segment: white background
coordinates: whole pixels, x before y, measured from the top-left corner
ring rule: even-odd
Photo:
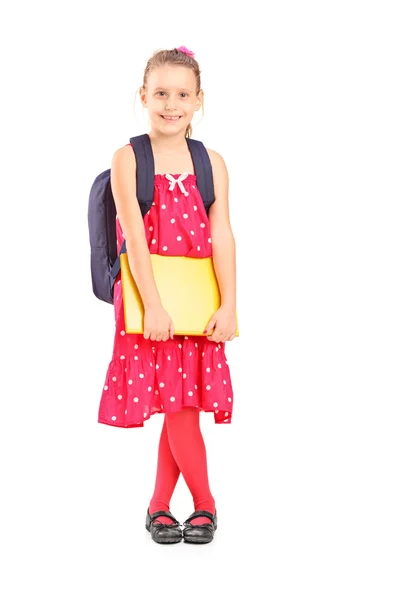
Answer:
[[[4,600],[27,599],[219,598],[234,595],[275,600],[398,599],[400,594],[399,389],[400,320],[399,251],[399,22],[394,1],[197,3],[115,2],[21,2],[2,10],[1,36],[2,76],[1,113],[2,220],[1,377],[1,595]],[[201,67],[206,113],[192,136],[223,155],[229,171],[231,219],[237,245],[239,338],[226,345],[235,393],[233,424],[216,426],[212,414],[200,416],[208,454],[210,483],[220,517],[214,543],[199,547],[182,543],[168,548],[154,543],[143,525],[153,489],[162,416],[153,416],[141,429],[124,430],[96,423],[101,390],[112,349],[114,322],[112,307],[96,299],[91,290],[87,214],[89,189],[96,176],[109,166],[114,151],[148,128],[138,94],[146,62],[155,50],[181,45],[194,51]],[[193,510],[191,497],[181,477],[170,507],[181,523]]]

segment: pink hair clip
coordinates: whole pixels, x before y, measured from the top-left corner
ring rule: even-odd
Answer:
[[[193,52],[184,46],[180,46],[177,50],[182,52],[188,55],[193,57],[195,56],[194,52]]]

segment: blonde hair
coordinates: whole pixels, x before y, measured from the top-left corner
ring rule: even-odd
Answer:
[[[201,89],[201,85],[200,70],[198,62],[193,57],[175,48],[170,50],[158,50],[149,59],[145,68],[143,80],[143,88],[146,89],[149,74],[153,69],[167,65],[178,66],[183,66],[192,70],[195,76],[196,82],[196,96],[198,95]],[[191,123],[190,122],[185,131],[185,137],[191,138],[193,131]],[[202,113],[204,117],[204,107],[202,102]]]

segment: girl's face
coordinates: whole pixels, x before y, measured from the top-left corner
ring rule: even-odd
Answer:
[[[186,67],[166,65],[152,70],[148,76],[147,85],[147,93],[142,86],[140,93],[143,106],[148,108],[149,117],[153,130],[158,130],[164,134],[170,132],[175,134],[179,132],[185,133],[187,127],[191,121],[194,113],[201,108],[203,92],[196,96],[196,79],[192,70]],[[164,117],[177,117],[170,120]]]

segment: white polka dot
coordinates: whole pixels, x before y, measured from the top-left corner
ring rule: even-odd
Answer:
[[[156,369],[159,369],[159,365],[157,363],[156,365]]]
[[[197,250],[200,251],[201,247],[200,249],[200,246],[197,246]]]
[[[138,360],[138,356],[134,356],[134,360]]]
[[[186,378],[188,376],[185,374],[183,374],[183,378]]]
[[[133,383],[131,379],[128,381],[129,386],[130,385],[132,385],[132,383]]]
[[[178,346],[181,350],[182,347],[182,344],[178,344]]]
[[[204,357],[205,353],[206,352],[202,352],[202,357]]]
[[[139,401],[138,397],[134,397],[133,401],[136,403]]]
[[[184,336],[184,339],[188,339],[188,336]]]
[[[152,244],[156,244],[156,240],[154,238],[151,242]]]
[[[127,372],[127,368],[126,367],[124,371]]]
[[[178,198],[174,198],[174,201],[177,202],[178,202]]]
[[[106,384],[104,387],[105,392],[106,391],[108,390],[108,386]]]
[[[167,358],[170,362],[171,361],[171,357],[169,354]]]
[[[152,388],[150,385],[148,388],[149,393],[150,391],[151,393]]]
[[[165,251],[169,248],[167,246],[163,246],[163,251]]]
[[[226,384],[226,380],[223,380],[223,384]]]
[[[210,367],[207,367],[206,370],[208,373],[211,371]]]
[[[155,392],[156,395],[159,395],[159,391],[157,389]]]
[[[217,415],[219,412],[219,410],[217,409],[214,411]]]
[[[147,413],[145,412],[143,416],[144,416],[145,419],[147,417]]]
[[[219,350],[217,346],[215,349],[216,352],[219,352],[217,351]]]
[[[200,225],[201,228],[204,228],[205,226],[204,222],[203,224],[202,222]]]
[[[193,396],[193,392],[191,391],[189,391],[188,394],[189,396]]]
[[[170,222],[173,224],[174,222],[175,224],[175,220],[173,217]]]
[[[166,209],[166,205],[164,204],[162,205],[161,206],[162,209]]]
[[[226,417],[230,415],[229,414],[228,412],[225,412],[225,415]]]
[[[195,383],[195,386],[194,386],[197,391],[198,388],[196,384]]]
[[[153,365],[150,361],[150,365],[152,368]]]
[[[182,239],[182,237],[181,236],[177,236],[177,241],[181,241]]]
[[[208,238],[208,242],[211,243],[211,238]]]
[[[117,380],[117,379],[114,375],[114,377],[112,377],[112,379],[115,383]]]
[[[114,422],[117,418],[116,416],[115,416],[113,416],[111,417]]]
[[[190,230],[192,231],[190,231],[191,235],[194,235],[194,231]]]
[[[140,379],[141,378],[144,378],[144,374],[140,373],[142,374],[139,374]]]
[[[153,226],[150,226],[149,229],[149,231],[153,231]]]
[[[170,401],[173,402],[175,401],[175,397],[171,396],[173,397],[170,397]]]
[[[134,346],[134,350],[135,348],[137,351],[138,347],[138,344],[135,344]]]
[[[127,408],[125,411],[125,416],[127,413]]]
[[[195,185],[192,185],[192,188],[195,188]]]
[[[197,210],[197,206],[195,205],[193,206],[194,210]]]
[[[197,341],[195,344],[194,344],[197,349],[198,346]]]
[[[210,390],[211,388],[210,384],[209,386],[208,384],[206,387],[207,390]]]
[[[160,384],[159,382],[159,387],[162,388],[166,385],[165,384],[161,382]]]
[[[121,360],[125,359],[125,357],[126,356],[122,355],[120,357]]]
[[[190,350],[189,355],[190,356],[192,356],[192,352]]]
[[[180,366],[178,369],[178,372],[182,373],[180,372],[182,372],[182,368]]]
[[[121,400],[122,399],[122,395],[118,395],[118,400]]]
[[[230,398],[227,399],[229,400],[227,401],[232,402],[232,399]]]
[[[218,407],[218,403],[216,402],[214,402],[213,405],[214,407]]]
[[[121,280],[118,280],[117,283],[118,286],[121,282]]]
[[[219,362],[217,366],[219,367],[217,368],[221,368],[221,364]]]
[[[188,216],[185,212],[185,214],[183,214],[183,218],[186,219],[188,218]]]
[[[125,335],[125,331],[123,329],[120,333],[120,335],[124,336]]]
[[[152,206],[156,206],[155,201],[154,203],[153,201]]]
[[[224,422],[228,422],[228,419],[224,419]]]

